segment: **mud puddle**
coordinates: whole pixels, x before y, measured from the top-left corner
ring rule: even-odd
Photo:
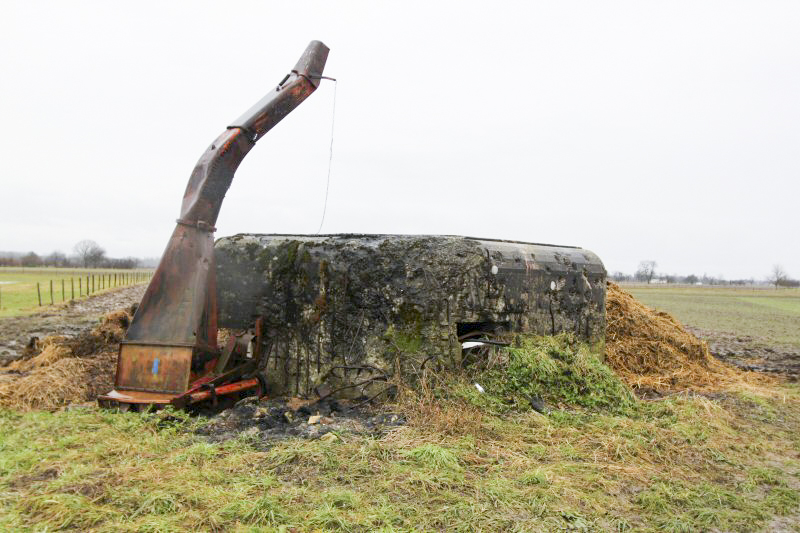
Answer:
[[[711,353],[720,360],[727,362],[745,370],[780,374],[785,375],[793,380],[800,379],[800,353],[791,347],[777,345],[765,339],[753,336],[714,331],[688,326],[687,329],[700,338],[708,342]]]

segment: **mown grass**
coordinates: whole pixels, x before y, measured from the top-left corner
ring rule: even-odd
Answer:
[[[99,293],[117,287],[137,283],[144,283],[152,271],[140,269],[131,270],[54,268],[46,267],[35,268],[31,267],[20,268],[0,267],[0,317],[31,313],[40,310],[36,284],[40,284],[39,291],[43,306],[65,302],[74,299],[85,298],[87,294],[87,274],[90,278],[89,284],[91,288],[91,277],[94,276],[94,289],[91,294]],[[50,288],[53,281],[51,295]]]
[[[220,444],[209,443],[191,431],[204,421],[176,413],[140,414],[105,412],[92,409],[32,413],[0,412],[0,530],[183,531],[411,531],[767,531],[774,516],[795,516],[800,507],[800,392],[795,385],[778,385],[770,389],[734,390],[711,397],[683,394],[652,401],[637,400],[615,385],[615,375],[602,373],[590,351],[569,339],[524,339],[507,361],[460,378],[433,377],[417,389],[405,391],[396,407],[404,411],[410,422],[381,438],[344,434],[334,441],[288,439],[265,448],[248,433]],[[547,415],[534,411],[523,401],[532,386],[524,380],[513,386],[500,380],[499,365],[524,375],[537,360],[543,369],[537,383],[549,383],[549,390],[535,389],[551,410]],[[601,387],[576,393],[571,381],[553,380],[552,365],[581,378],[600,375]],[[594,394],[604,401],[587,403],[582,396]],[[486,391],[479,394],[472,383],[479,380]]]
[[[670,313],[686,324],[709,330],[757,337],[766,342],[800,349],[800,289],[779,289],[701,288],[676,288],[665,286],[623,286],[626,290],[647,305]]]

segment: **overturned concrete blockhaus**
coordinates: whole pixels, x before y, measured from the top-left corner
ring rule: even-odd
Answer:
[[[399,372],[413,373],[428,361],[456,367],[461,363],[461,340],[477,332],[513,331],[552,334],[567,331],[593,342],[605,340],[605,270],[597,255],[580,248],[452,236],[365,235],[262,235],[244,234],[217,240],[215,252],[220,327],[237,329],[248,327],[260,316],[267,332],[269,355],[265,374],[274,393],[306,394],[322,383],[333,391],[345,386],[352,396],[377,391],[374,384]]]

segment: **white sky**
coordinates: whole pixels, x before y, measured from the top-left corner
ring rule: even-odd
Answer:
[[[4,1],[0,24],[0,250],[70,253],[75,242],[90,237],[114,256],[159,256],[174,226],[185,184],[198,157],[218,134],[289,72],[310,39],[320,39],[332,49],[324,74],[339,78],[330,195],[323,232],[458,234],[583,246],[600,255],[609,271],[633,271],[644,258],[658,261],[658,271],[763,278],[777,262],[795,277],[800,276],[800,184],[800,4],[796,2],[352,2],[106,2]],[[217,237],[244,232],[315,233],[323,210],[334,84],[325,81],[317,92],[258,143],[239,169],[220,213]]]

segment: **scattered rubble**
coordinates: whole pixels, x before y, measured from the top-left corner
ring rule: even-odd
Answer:
[[[345,437],[349,434],[380,436],[395,427],[406,424],[404,417],[398,413],[381,412],[369,407],[357,406],[347,400],[326,399],[313,402],[297,398],[283,399],[259,399],[255,397],[248,397],[236,403],[233,407],[223,410],[197,432],[215,442],[223,441],[243,434],[249,437],[256,443],[260,442],[265,444],[275,440],[291,437],[331,440]]]

